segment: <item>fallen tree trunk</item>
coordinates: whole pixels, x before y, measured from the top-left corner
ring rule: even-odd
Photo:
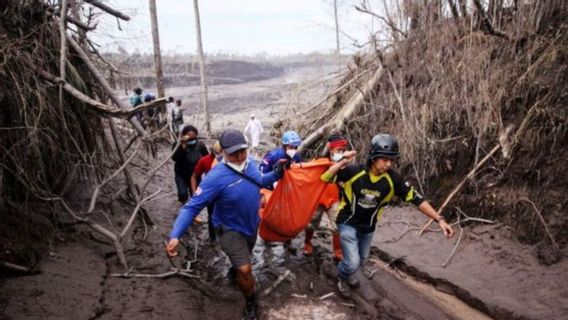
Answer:
[[[57,77],[45,71],[41,70],[34,66],[29,66],[32,68],[43,78],[55,84],[62,84],[65,91],[88,106],[93,111],[118,118],[129,119],[133,117],[137,113],[156,107],[162,106],[169,101],[167,98],[162,98],[146,103],[140,105],[134,108],[128,110],[120,109],[110,106],[88,96],[59,77]]]
[[[305,148],[310,146],[321,138],[326,133],[340,130],[344,125],[346,120],[348,120],[353,114],[356,111],[364,104],[365,100],[376,86],[382,76],[384,71],[384,67],[379,67],[367,82],[364,87],[355,94],[341,109],[334,117],[311,134],[303,141],[301,148]]]
[[[326,101],[337,94],[350,85],[354,82],[359,80],[360,76],[361,77],[370,71],[371,71],[372,67],[371,67],[358,74],[348,81],[339,87],[334,90],[334,91],[318,102],[311,106],[301,113],[304,115],[311,111],[315,108],[319,106]]]

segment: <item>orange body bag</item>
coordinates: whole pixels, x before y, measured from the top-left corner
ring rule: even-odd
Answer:
[[[290,169],[285,170],[283,178],[279,182],[273,192],[265,189],[260,190],[266,201],[264,206],[259,213],[261,219],[259,233],[262,239],[269,241],[286,241],[292,239],[308,225],[318,205],[322,205],[327,208],[339,200],[339,190],[336,184],[323,182],[319,177],[334,163],[326,158],[322,158],[309,162],[292,165]]]

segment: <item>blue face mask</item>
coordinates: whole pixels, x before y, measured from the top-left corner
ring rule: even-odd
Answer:
[[[197,142],[197,140],[193,139],[195,140],[190,140],[186,143],[189,145],[195,145]]]

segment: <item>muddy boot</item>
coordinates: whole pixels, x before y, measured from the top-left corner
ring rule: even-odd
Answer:
[[[285,250],[289,252],[291,254],[296,254],[298,249],[292,246],[292,240],[287,240],[289,241],[284,242],[283,246]]]
[[[258,304],[255,296],[251,297],[253,298],[247,298],[247,300],[245,308],[242,319],[245,320],[254,320],[258,319]]]
[[[354,289],[359,287],[360,285],[360,283],[358,279],[357,280],[354,274],[350,276],[346,279],[346,281],[349,286],[349,287]]]
[[[309,256],[311,256],[313,253],[313,247],[311,241],[313,237],[314,233],[314,231],[312,230],[306,230],[305,233],[304,249],[303,250],[304,255]]]
[[[334,232],[333,235],[332,241],[333,249],[333,257],[334,261],[339,262],[343,260],[343,256],[342,249],[340,243],[340,237],[338,232]]]
[[[337,288],[339,293],[343,298],[347,299],[351,298],[351,290],[347,282],[340,277],[338,277],[337,280]]]

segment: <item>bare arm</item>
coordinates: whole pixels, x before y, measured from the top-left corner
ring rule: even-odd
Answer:
[[[194,172],[191,177],[190,180],[190,186],[193,194],[195,194],[195,193],[197,189],[197,178],[195,172]]]
[[[423,201],[418,207],[419,210],[424,214],[430,218],[438,222],[439,225],[442,230],[447,237],[449,238],[453,235],[454,231],[451,227],[440,214],[438,214],[436,210],[432,207],[428,201]]]

